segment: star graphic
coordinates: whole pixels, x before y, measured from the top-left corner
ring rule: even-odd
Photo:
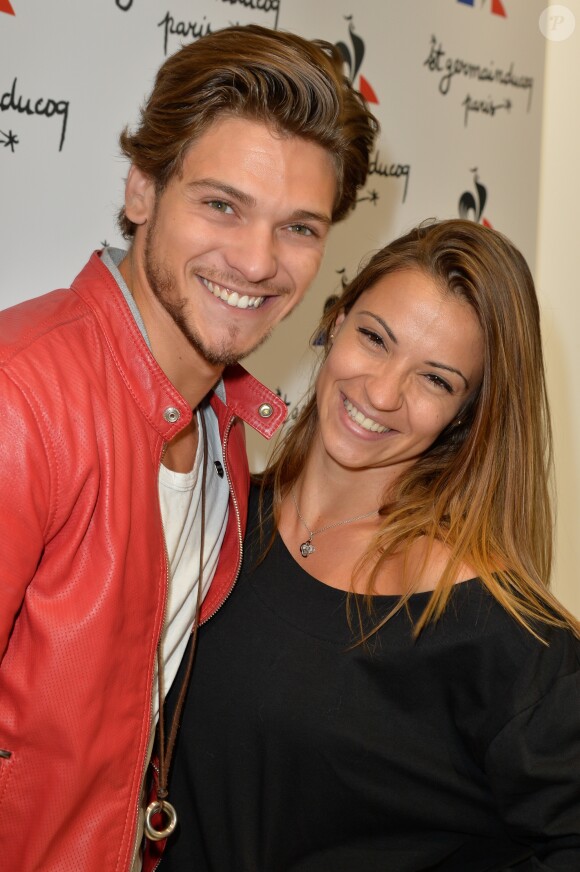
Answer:
[[[0,130],[0,143],[6,147],[10,147],[13,154],[15,150],[14,146],[20,143],[19,142],[17,135],[10,130],[6,133]]]
[[[376,205],[376,203],[379,199],[379,193],[374,189],[368,192],[368,196],[361,197],[357,199],[357,203],[358,202],[368,201]]]

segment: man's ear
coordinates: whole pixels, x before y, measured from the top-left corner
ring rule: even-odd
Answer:
[[[137,225],[146,223],[153,213],[155,202],[155,186],[153,180],[138,168],[132,164],[128,174],[125,187],[125,213],[128,219]]]

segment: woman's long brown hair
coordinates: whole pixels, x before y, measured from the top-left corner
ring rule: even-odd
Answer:
[[[443,542],[449,552],[449,561],[415,629],[417,634],[444,612],[460,564],[471,565],[491,595],[526,629],[540,637],[542,624],[569,628],[580,638],[580,624],[548,590],[552,559],[553,524],[551,492],[552,470],[552,439],[542,351],[539,308],[532,277],[523,256],[502,234],[469,221],[451,220],[421,225],[376,253],[324,316],[319,329],[326,338],[323,362],[329,351],[330,331],[340,311],[348,313],[360,295],[389,273],[408,269],[421,270],[445,292],[467,301],[477,314],[484,338],[484,369],[481,387],[459,415],[415,464],[403,472],[382,500],[380,531],[373,537],[358,569],[366,569],[368,604],[382,566],[394,553],[400,554],[420,538]],[[264,487],[273,488],[273,521],[278,521],[281,502],[299,478],[319,424],[314,391],[293,426],[279,443],[262,478]],[[413,592],[412,583],[408,592],[373,632],[400,609]]]

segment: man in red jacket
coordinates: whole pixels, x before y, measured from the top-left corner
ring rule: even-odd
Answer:
[[[176,820],[165,787],[173,739],[163,717],[164,696],[176,673],[193,626],[211,616],[227,598],[239,571],[249,481],[241,418],[269,437],[284,419],[285,405],[237,365],[301,299],[319,268],[329,227],[348,212],[365,177],[377,125],[358,94],[344,81],[340,60],[329,46],[252,26],[228,28],[185,47],[163,64],[136,131],[121,134],[121,148],[131,162],[120,224],[131,244],[128,252],[109,248],[94,254],[72,286],[5,311],[0,317],[0,829],[4,868],[26,872],[96,872],[140,868],[145,784],[157,723],[158,793],[144,817],[145,834],[152,840],[166,834]]]

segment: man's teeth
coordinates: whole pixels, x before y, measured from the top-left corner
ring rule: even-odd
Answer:
[[[348,400],[346,398],[343,403],[349,417],[363,428],[369,431],[380,433],[386,432],[389,428],[381,425],[377,422],[367,417]]]
[[[225,302],[230,306],[242,309],[251,308],[259,308],[265,300],[264,296],[255,297],[255,296],[244,295],[240,296],[236,291],[232,292],[220,285],[214,283],[206,279],[202,278],[203,283],[214,296]]]

